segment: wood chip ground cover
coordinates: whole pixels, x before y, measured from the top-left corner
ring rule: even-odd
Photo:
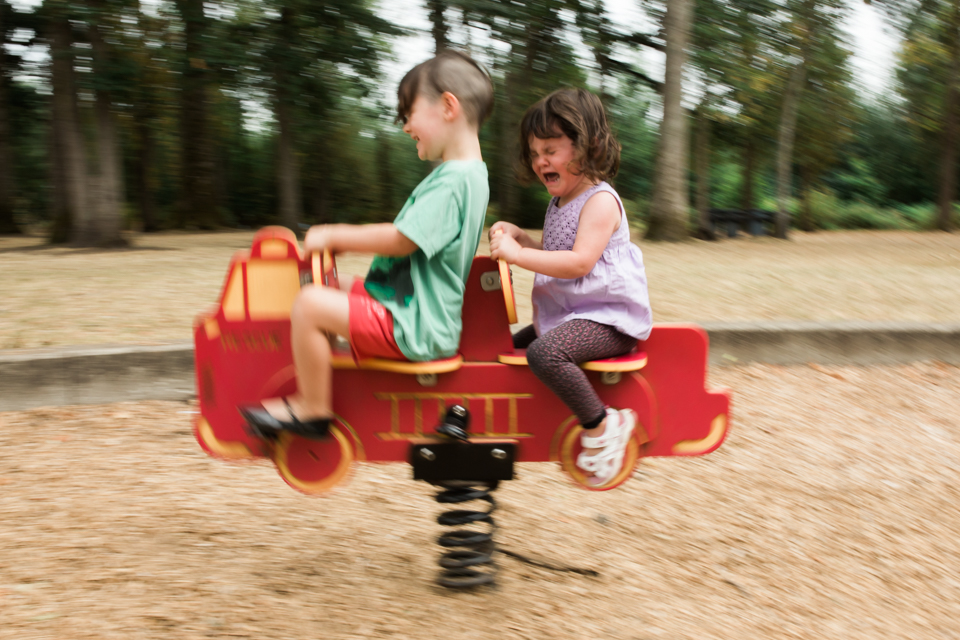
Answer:
[[[958,505],[960,369],[934,363],[894,368],[731,366],[710,370],[711,382],[735,389],[733,431],[719,451],[703,458],[644,460],[632,480],[616,491],[595,495],[572,486],[552,464],[522,465],[519,479],[498,490],[499,542],[515,552],[600,571],[600,578],[550,572],[503,557],[497,588],[457,594],[434,586],[438,508],[427,486],[411,481],[405,465],[361,465],[348,485],[326,498],[310,498],[289,490],[269,464],[228,464],[204,456],[191,435],[191,403],[147,402],[0,413],[0,638],[323,638],[485,639],[519,638],[689,639],[960,638],[960,513]]]

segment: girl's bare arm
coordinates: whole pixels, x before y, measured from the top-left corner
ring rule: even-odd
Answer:
[[[534,248],[525,246],[506,235],[493,237],[491,241],[491,256],[534,272],[557,278],[572,279],[582,277],[591,271],[603,252],[620,223],[620,209],[615,197],[606,192],[600,192],[589,199],[581,211],[576,239],[571,250],[561,251],[543,251],[540,247]]]
[[[490,227],[490,238],[492,239],[497,230],[501,230],[506,234],[512,237],[523,247],[535,249],[542,249],[542,243],[534,239],[522,229],[511,223],[499,221]]]

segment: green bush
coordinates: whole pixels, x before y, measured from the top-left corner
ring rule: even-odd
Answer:
[[[638,197],[633,199],[623,198],[622,200],[627,218],[628,224],[631,230],[632,237],[642,237],[646,230],[647,226],[646,222],[648,213],[648,208],[649,202],[644,198]]]
[[[849,229],[907,229],[914,228],[912,224],[900,215],[895,209],[877,207],[863,202],[856,201],[845,203],[837,210],[837,223],[840,228]]]
[[[930,228],[932,220],[932,205],[923,205],[901,206],[900,208],[880,207],[858,200],[849,201],[840,199],[831,190],[816,190],[810,193],[810,207],[812,220],[815,227],[828,230],[841,229],[885,229],[918,230]]]
[[[937,213],[934,203],[921,203],[923,204],[905,205],[901,204],[896,207],[901,216],[919,229],[931,229],[934,227]]]

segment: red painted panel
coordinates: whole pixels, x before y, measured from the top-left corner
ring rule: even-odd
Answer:
[[[497,262],[487,257],[475,257],[466,287],[462,319],[463,327],[460,351],[466,361],[476,361],[496,362],[498,354],[511,350],[513,346],[502,289],[484,292],[481,281],[482,274],[490,272],[499,274]]]

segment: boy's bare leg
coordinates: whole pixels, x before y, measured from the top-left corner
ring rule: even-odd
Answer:
[[[299,421],[332,416],[332,377],[330,341],[327,336],[328,332],[349,336],[349,298],[346,292],[326,287],[304,286],[297,298],[291,312],[291,343],[297,376],[298,392],[288,399]],[[263,401],[264,408],[277,419],[288,419],[289,413],[281,397]]]
[[[339,289],[344,292],[349,294],[352,290],[353,284],[357,277],[353,276],[340,276],[339,281]]]

